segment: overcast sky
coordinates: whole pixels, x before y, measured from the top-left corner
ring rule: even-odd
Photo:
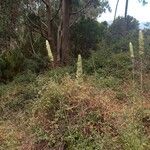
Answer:
[[[135,17],[135,18],[141,22],[150,22],[150,0],[149,3],[147,5],[143,6],[142,5],[142,4],[137,1],[139,0],[129,0],[128,15]],[[103,13],[101,17],[97,19],[99,20],[97,21],[112,21],[114,17],[115,8],[117,0],[108,0],[111,8],[112,10],[112,11],[110,14],[108,11],[105,13]],[[117,16],[124,16],[125,5],[125,1],[127,0],[120,0],[118,7]]]

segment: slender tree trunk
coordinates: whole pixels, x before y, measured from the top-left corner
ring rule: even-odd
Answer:
[[[62,53],[62,15],[60,17],[60,23],[58,27],[57,36],[57,63],[60,64],[61,63]],[[61,10],[60,14],[62,14],[62,12]]]
[[[125,34],[126,36],[128,29],[128,17],[127,19],[128,11],[128,4],[129,0],[126,0],[125,11],[125,17],[124,15],[125,19],[125,32],[126,30]]]
[[[128,10],[128,4],[129,0],[126,0],[125,11],[125,17],[124,15],[125,19],[127,18]]]
[[[57,62],[60,63],[61,57],[61,44],[62,46],[61,42],[62,44],[61,31],[61,26],[58,27],[57,36]]]
[[[119,0],[117,0],[115,11],[114,18],[115,21],[116,17],[116,16],[118,8]]]

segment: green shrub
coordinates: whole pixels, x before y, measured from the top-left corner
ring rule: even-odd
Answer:
[[[65,67],[57,68],[53,69],[47,72],[48,76],[54,80],[56,82],[60,82],[64,76],[65,77],[68,73],[70,75],[74,74],[75,76],[75,67],[73,66],[67,66],[69,67]]]
[[[129,53],[119,53],[121,54],[116,54],[112,55],[111,59],[109,60],[107,65],[108,65],[109,74],[115,77],[124,79],[124,80],[130,77],[132,72],[131,73],[132,69],[132,64],[130,60],[130,58],[128,54]]]
[[[13,79],[17,74],[22,72],[25,71],[32,71],[34,73],[40,73],[38,72],[42,71],[48,67],[48,58],[40,55],[38,55],[27,58],[24,56],[21,49],[15,49],[10,51],[9,51],[0,56],[0,82],[5,82]]]
[[[148,140],[145,136],[145,135],[141,133],[141,131],[137,126],[137,125],[131,123],[129,124],[128,124],[126,129],[122,131],[122,135],[120,136],[122,136],[123,148],[126,150],[145,150],[149,149],[148,146],[149,148]]]
[[[119,54],[113,54],[105,52],[98,51],[94,53],[90,59],[86,60],[84,60],[83,65],[83,70],[85,70],[85,73],[88,74],[94,74],[95,72],[100,75],[99,76],[103,77],[112,76],[116,78],[126,79],[130,77],[131,75],[132,68],[132,64],[129,57],[128,53],[123,52]]]
[[[84,69],[85,73],[90,74],[92,74],[99,69],[105,69],[105,68],[107,64],[108,59],[110,59],[111,55],[111,51],[110,53],[109,49],[107,50],[101,49],[97,51],[92,53],[92,55],[89,59],[85,60],[83,60],[83,71]]]
[[[24,60],[23,54],[22,53],[20,49],[15,49],[10,51],[9,51],[0,56],[0,81],[3,80],[1,81],[5,80],[9,80],[13,78],[13,76],[15,76],[22,68],[22,64]]]
[[[29,70],[27,71],[25,71],[19,74],[14,77],[14,81],[12,82],[17,83],[28,83],[33,82],[37,79],[36,78],[37,75],[33,73]]]
[[[42,71],[48,67],[48,58],[46,57],[43,58],[41,55],[39,55],[35,57],[28,59],[30,58],[26,58],[23,63],[22,69],[25,70],[29,70],[33,72],[34,73],[40,73],[38,72]]]
[[[86,18],[82,18],[82,19],[77,22],[79,23],[77,23],[72,26],[71,35],[71,41],[72,55],[77,58],[78,54],[81,54],[83,58],[86,58],[90,56],[91,52],[91,50],[96,50],[97,48],[97,44],[104,39],[104,38],[106,34],[107,28],[108,30],[108,25],[106,21],[101,23],[98,22],[93,19]]]
[[[95,86],[99,88],[106,88],[117,89],[121,82],[121,80],[117,78],[111,77],[113,76],[101,77],[97,74],[96,78],[94,77],[91,78],[91,80],[94,85]]]

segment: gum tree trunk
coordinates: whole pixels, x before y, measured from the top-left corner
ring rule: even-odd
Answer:
[[[70,56],[69,41],[69,26],[70,16],[71,0],[62,0],[61,10],[60,17],[61,19],[60,24],[58,28],[57,47],[57,60],[60,61],[61,64],[66,65],[68,64],[70,60]]]

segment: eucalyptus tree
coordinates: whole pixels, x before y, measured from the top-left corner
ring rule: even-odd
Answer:
[[[125,13],[124,17],[126,18],[127,17],[128,9],[129,0],[126,0],[125,9]],[[137,0],[144,5],[148,3],[148,1],[146,0]]]
[[[45,38],[48,40],[55,54],[55,61],[57,61],[63,64],[67,64],[70,60],[70,31],[70,27],[74,24],[79,21],[82,16],[89,17],[94,19],[99,15],[105,11],[106,9],[110,9],[109,5],[107,0],[55,0],[27,0],[26,6],[27,14],[27,20],[34,32],[38,32],[39,33]]]
[[[12,39],[17,39],[16,30],[15,30],[18,24],[18,18],[20,17],[19,13],[20,11],[19,9],[20,5],[19,0],[4,0],[6,1],[1,1],[0,4],[0,48],[1,50],[10,49],[12,45],[12,48],[14,43],[13,41],[12,43]]]
[[[125,9],[125,15],[124,16],[126,20],[127,17],[128,7],[129,1],[130,0],[126,0]]]
[[[8,35],[8,44],[10,40],[19,39],[14,36],[19,36],[23,33],[27,34],[27,32],[31,32],[30,36],[32,42],[35,34],[31,33],[37,33],[41,36],[48,40],[52,48],[55,58],[55,62],[57,61],[63,64],[67,64],[70,60],[70,50],[71,52],[70,43],[70,27],[79,21],[83,16],[89,18],[95,19],[107,9],[111,9],[109,7],[108,0],[6,0],[0,2],[0,8],[2,13],[0,15],[2,21],[0,21],[0,32],[4,31],[4,35]],[[26,27],[29,30],[25,30]],[[23,40],[23,36],[21,39]]]
[[[124,17],[126,18],[127,17],[128,9],[129,0],[126,0],[125,3],[125,13]],[[120,1],[118,0],[117,0],[115,9],[114,20],[116,19],[117,9],[118,11],[118,5]],[[148,2],[148,0],[137,0],[144,5],[146,5]]]
[[[116,19],[117,10],[118,8],[119,0],[117,0],[116,6],[115,9],[114,20]]]

